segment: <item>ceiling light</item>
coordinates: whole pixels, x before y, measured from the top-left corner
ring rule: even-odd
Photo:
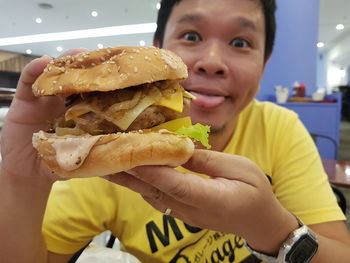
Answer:
[[[63,50],[64,49],[60,46],[59,46],[55,49],[59,52],[62,52]]]
[[[92,11],[91,14],[91,16],[96,17],[98,16],[98,12],[96,11]]]
[[[42,24],[42,19],[41,18],[37,18],[35,19],[36,23],[40,24],[41,22]]]
[[[342,30],[346,27],[342,24],[338,24],[337,26],[336,24],[336,29],[338,30]]]
[[[140,46],[145,46],[146,44],[144,40],[141,40],[139,43]]]
[[[4,38],[0,38],[0,46],[5,46],[23,44],[44,42],[55,41],[78,39],[100,37],[112,36],[121,35],[128,35],[144,33],[154,33],[156,29],[156,23],[146,23],[144,24],[138,24],[128,25],[97,28],[82,30],[70,31],[53,33],[30,35],[23,36]]]
[[[161,6],[161,4],[159,3],[156,4],[156,9],[159,10]]]
[[[31,49],[27,49],[26,52],[26,54],[32,54],[32,50]]]
[[[103,44],[99,43],[98,45],[97,43],[97,47],[100,49],[104,48],[103,47]]]
[[[324,47],[325,44],[322,42],[318,42],[317,45],[318,48],[320,48]]]

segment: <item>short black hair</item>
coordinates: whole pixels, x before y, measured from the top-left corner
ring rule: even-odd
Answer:
[[[265,43],[265,49],[264,56],[265,62],[269,58],[272,53],[274,45],[275,40],[276,28],[276,19],[275,14],[277,7],[275,0],[258,0],[261,4],[265,19],[265,27],[266,27],[265,31],[266,36]],[[158,41],[160,47],[164,46],[163,45],[164,36],[166,25],[173,9],[175,5],[181,2],[181,0],[161,0],[160,8],[158,13],[157,22],[157,27],[156,31],[154,35],[154,40]]]

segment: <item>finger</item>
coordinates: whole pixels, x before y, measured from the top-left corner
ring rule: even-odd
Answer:
[[[234,161],[232,160],[228,160],[227,155],[220,152],[211,151],[207,150],[195,150],[194,153],[187,163],[183,164],[182,166],[187,169],[195,172],[204,174],[213,175],[217,174],[218,169],[220,169],[221,165],[219,164],[229,161],[232,163]],[[231,159],[235,158],[231,155]]]
[[[46,66],[52,59],[48,56],[44,56],[33,60],[25,66],[19,79],[19,81],[17,86],[15,98],[23,100],[32,100],[36,99],[36,98],[32,92],[32,85],[37,78],[43,71]]]
[[[114,183],[128,188],[134,191],[139,193],[144,196],[148,196],[148,197],[156,200],[162,198],[163,193],[158,189],[153,186],[146,183],[136,177],[124,172],[121,172],[116,174],[104,176],[102,178]]]
[[[61,54],[58,58],[67,57],[67,56],[71,56],[81,53],[90,51],[88,49],[84,48],[75,48],[77,49],[72,49],[68,50]]]
[[[145,201],[146,201],[156,209],[161,212],[164,213],[167,208],[172,208],[171,216],[190,222],[191,218],[197,218],[199,209],[193,206],[188,205],[177,200],[176,200],[167,194],[162,192],[158,189],[142,181],[130,174],[123,172],[112,175],[104,176],[102,177],[109,181],[128,188],[136,192],[140,193]]]
[[[23,100],[31,100],[37,98],[33,94],[31,89],[32,85],[38,77],[43,71],[46,65],[53,59],[46,55],[45,55],[43,57],[39,58],[33,60],[25,66],[20,77],[18,84],[16,93],[16,97]],[[69,56],[88,51],[87,49],[83,48],[73,49],[67,51],[59,56],[62,57]]]
[[[160,166],[142,166],[132,169],[133,175],[144,182],[153,186],[176,200],[191,206],[203,206],[201,205],[209,206],[214,205],[218,197],[225,193],[224,191],[215,195],[214,198],[202,198],[205,197],[209,197],[213,196],[213,193],[217,193],[218,189],[224,189],[227,180],[223,178],[213,179],[208,179],[192,174],[182,173],[168,167]]]
[[[198,208],[181,203],[170,197],[166,195],[165,196],[162,202],[146,196],[143,196],[143,199],[147,202],[153,207],[157,210],[163,213],[169,208],[171,209],[171,213],[169,215],[175,218],[177,218],[186,223],[192,226],[199,226],[202,217],[201,214],[201,210]]]
[[[183,164],[182,166],[187,169],[199,173],[206,174],[214,178],[217,177],[227,178],[227,179],[239,181],[247,184],[256,185],[256,179],[261,178],[266,179],[263,172],[252,161],[247,158],[241,156],[228,154],[220,152],[205,150],[196,150],[192,156],[187,163]]]

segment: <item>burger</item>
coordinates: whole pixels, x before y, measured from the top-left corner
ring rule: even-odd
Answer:
[[[77,177],[92,177],[112,174],[127,170],[140,165],[165,165],[174,167],[185,163],[192,155],[195,147],[193,141],[199,141],[209,148],[208,137],[209,127],[198,124],[192,125],[190,118],[183,116],[184,110],[193,96],[185,90],[179,83],[188,76],[186,66],[179,57],[170,51],[153,47],[116,47],[107,48],[52,60],[37,79],[32,87],[35,96],[60,96],[65,101],[66,111],[62,116],[51,122],[46,131],[39,131],[33,134],[33,145],[49,168],[60,176],[68,178]]]

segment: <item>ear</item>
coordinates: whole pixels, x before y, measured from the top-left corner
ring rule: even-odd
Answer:
[[[160,47],[159,42],[159,40],[158,39],[154,39],[153,41],[153,45],[158,48]]]
[[[269,55],[264,62],[264,67],[266,67],[266,66],[269,61],[271,57],[271,55]]]

